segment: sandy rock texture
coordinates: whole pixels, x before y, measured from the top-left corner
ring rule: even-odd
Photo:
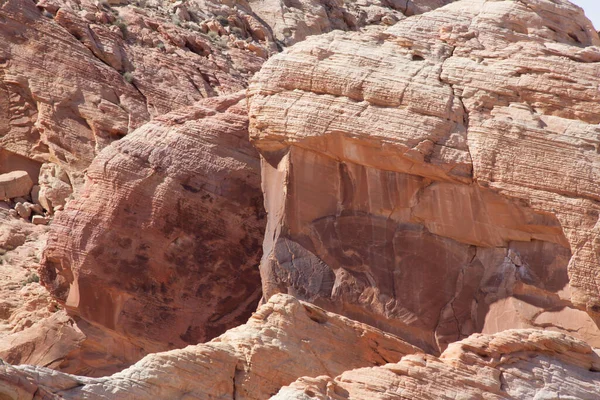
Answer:
[[[282,387],[305,375],[321,375],[336,376],[345,370],[365,366],[377,366],[399,361],[403,356],[421,351],[396,337],[374,328],[325,311],[308,303],[303,303],[288,295],[276,295],[258,309],[246,324],[233,329],[207,343],[148,356],[129,368],[111,376],[102,378],[77,377],[40,367],[0,365],[0,395],[21,399],[127,399],[142,398],[165,399],[183,398],[196,399],[266,399],[275,394]],[[352,351],[348,351],[348,343],[353,345]]]
[[[455,0],[394,0],[390,1],[370,0],[301,0],[293,1],[271,0],[250,0],[250,4],[254,12],[269,25],[275,38],[284,45],[288,46],[303,40],[310,36],[325,33],[334,30],[355,31],[368,26],[385,28],[408,16],[425,12],[450,3]]]
[[[64,166],[77,190],[83,183],[83,171],[102,148],[129,133],[151,118],[191,104],[203,98],[233,93],[245,88],[249,79],[269,56],[307,36],[341,28],[351,30],[374,24],[385,26],[408,14],[419,12],[445,4],[447,0],[399,1],[349,4],[317,1],[283,7],[279,2],[247,2],[142,0],[136,1],[48,0],[7,0],[0,7],[0,143],[0,173],[5,172],[2,158],[24,157],[31,170],[48,161]],[[335,22],[345,12],[352,20],[341,24]],[[278,25],[286,25],[285,35],[293,31],[293,40],[288,40]],[[269,14],[274,7],[284,13]]]
[[[50,161],[66,169],[72,184],[78,189],[83,183],[83,172],[98,152],[112,142],[131,132],[153,116],[160,115],[207,97],[236,92],[245,87],[248,78],[277,47],[268,43],[269,38],[241,40],[223,29],[211,36],[205,23],[204,30],[192,21],[181,21],[176,15],[177,9],[165,2],[149,6],[127,2],[112,4],[108,2],[59,0],[42,0],[38,1],[10,0],[3,3],[0,9],[0,133],[0,173],[13,171],[16,163],[25,164],[36,181],[41,163]],[[215,14],[202,16],[214,20]],[[245,36],[245,31],[239,30],[238,35]]]
[[[85,46],[52,19],[44,16],[32,1],[11,0],[4,2],[0,7],[1,26],[0,31],[0,145],[5,156],[15,158],[24,157],[23,163],[30,164],[32,169],[45,161],[53,161],[69,167],[73,172],[73,179],[81,181],[82,177],[79,172],[89,165],[96,152],[117,138],[123,136],[149,118],[145,98],[115,70],[96,58]],[[13,163],[5,161],[2,166],[7,169]]]
[[[255,309],[262,293],[258,268],[265,222],[260,183],[259,157],[248,141],[247,118],[244,93],[212,98],[157,118],[103,151],[88,168],[87,181],[80,197],[72,201],[55,217],[44,253],[40,275],[42,282],[70,313],[115,336],[115,341],[130,343],[125,351],[117,344],[105,349],[99,341],[98,351],[120,355],[122,364],[135,362],[145,354],[204,342],[245,321]],[[104,366],[103,374],[115,366]],[[91,331],[89,341],[97,335]]]
[[[553,399],[566,398],[591,400],[600,397],[600,356],[586,343],[563,334],[536,330],[509,330],[492,335],[475,335],[465,340],[451,344],[439,358],[429,355],[417,354],[406,356],[398,363],[347,371],[335,378],[326,377],[302,378],[282,390],[271,399],[320,399],[371,399],[375,400],[432,399]]]
[[[39,284],[39,278],[37,272],[46,238],[48,228],[43,226],[36,226],[19,218],[12,217],[0,202],[0,343],[4,343],[2,337],[11,333],[18,332],[32,325],[36,320],[50,315],[51,303],[49,294]]]
[[[264,201],[269,216],[261,268],[265,298],[281,291],[396,334],[432,353],[442,352],[450,343],[475,333],[530,327],[568,332],[598,347],[600,338],[595,319],[599,301],[597,279],[598,165],[600,98],[596,77],[600,75],[600,39],[581,9],[564,0],[495,1],[463,0],[421,15],[406,18],[382,33],[333,33],[309,39],[270,59],[249,86],[251,140],[261,153]]]
[[[146,127],[147,153],[154,144],[154,129],[171,129],[180,123],[161,118],[183,118],[189,109],[170,117],[163,116],[174,110],[181,110],[203,99],[239,92],[267,58],[305,37],[336,29],[355,30],[376,24],[378,31],[407,16],[447,4],[446,0],[349,3],[327,1],[285,5],[261,2],[130,0],[6,0],[0,6],[0,196],[10,198],[11,213],[38,226],[50,225],[55,214],[63,210],[69,201],[80,196],[88,166],[92,179],[103,181],[98,167],[89,167],[93,159],[110,144],[126,136],[154,117],[157,121]],[[257,277],[246,276],[260,238],[253,233],[239,247],[222,250],[220,239],[189,244],[197,237],[179,237],[165,226],[191,226],[196,216],[208,212],[225,219],[237,204],[220,211],[210,203],[188,211],[175,195],[163,193],[143,212],[138,203],[153,189],[133,189],[119,180],[105,185],[102,194],[85,196],[96,200],[84,200],[73,207],[91,207],[89,213],[73,208],[59,218],[50,245],[48,263],[59,262],[44,269],[55,296],[67,304],[69,314],[61,312],[20,336],[16,333],[3,343],[3,351],[11,351],[10,362],[36,362],[77,373],[100,374],[123,368],[147,353],[206,340],[243,321],[255,305],[260,293],[247,288],[257,286]],[[201,167],[182,162],[178,166],[190,196],[206,195],[225,196],[237,191],[247,197],[238,217],[245,217],[247,203],[257,204],[255,175],[249,189],[230,182],[202,182],[203,188],[198,188],[192,176]],[[176,296],[172,267],[180,264],[178,275],[185,275],[184,267],[210,259],[216,274],[227,283],[219,295],[210,284],[188,282]],[[206,227],[206,232],[231,228],[234,243],[241,238],[235,235],[262,218],[259,211],[245,222],[235,218]],[[133,307],[134,299],[143,291],[156,315],[128,324],[118,333],[113,328],[147,305],[146,300]],[[230,167],[227,153],[220,158],[205,155],[203,173],[223,172]],[[180,320],[190,313],[196,303],[187,304],[187,296],[211,299],[198,317],[191,317],[187,325]],[[159,272],[159,259],[151,261],[153,272],[143,272],[146,259],[156,253],[168,258],[168,268]],[[93,219],[90,213],[116,206],[120,200],[128,209]],[[156,249],[143,249],[149,244],[138,238],[136,223],[145,224],[141,231],[154,230],[150,242]],[[54,351],[43,352],[54,336],[69,338]],[[122,232],[117,243],[113,234],[101,231],[107,226],[104,216]],[[113,254],[110,268],[102,261],[104,248]],[[156,328],[167,322],[176,326],[172,331]],[[79,277],[84,275],[83,297],[79,296]],[[101,284],[89,293],[85,292],[98,277]],[[122,183],[127,194],[112,196]],[[234,274],[232,260],[244,264]],[[271,7],[281,8],[282,14],[268,14]],[[59,279],[51,275],[58,269],[64,272]],[[240,275],[248,278],[239,291]],[[152,182],[160,191],[169,185]],[[11,177],[19,171],[19,184]],[[224,293],[235,286],[232,296]],[[337,24],[342,13],[345,23]],[[79,347],[87,356],[77,355]],[[198,322],[213,318],[207,325]],[[83,218],[75,223],[75,213]],[[158,171],[153,179],[164,177]],[[138,168],[132,161],[127,168]],[[135,238],[130,244],[126,234]],[[196,247],[195,254],[185,252]],[[132,309],[120,309],[125,303]]]

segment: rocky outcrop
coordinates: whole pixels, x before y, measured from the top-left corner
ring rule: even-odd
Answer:
[[[85,174],[93,159],[107,146],[134,131],[150,119],[180,109],[202,99],[239,92],[267,58],[282,48],[307,36],[339,28],[352,30],[374,24],[381,29],[406,16],[440,6],[447,0],[430,0],[345,4],[328,2],[284,6],[283,14],[269,15],[270,3],[205,1],[201,2],[150,0],[139,1],[7,0],[0,7],[0,174],[28,174],[27,190],[5,193],[13,216],[40,225],[51,224],[53,216],[63,210],[69,200],[80,196]],[[22,334],[13,331],[7,342],[27,351],[20,352],[5,345],[1,351],[10,352],[10,362],[48,362],[37,343],[45,343],[68,322],[69,337],[78,337],[45,356],[66,353],[51,360],[51,366],[74,372],[101,374],[122,368],[149,351],[158,351],[208,339],[245,319],[260,295],[247,289],[258,285],[256,276],[246,277],[260,237],[251,233],[247,242],[235,235],[263,217],[250,215],[250,222],[231,219],[219,227],[211,225],[206,232],[232,228],[234,242],[242,240],[242,248],[228,247],[225,256],[216,251],[222,244],[211,236],[201,244],[189,243],[190,237],[174,239],[176,234],[166,228],[161,234],[155,226],[166,214],[146,216],[137,204],[151,189],[132,189],[128,182],[116,179],[132,199],[125,200],[106,184],[98,198],[90,195],[56,220],[56,235],[52,236],[44,275],[58,299],[67,303],[70,318],[51,318]],[[187,274],[187,264],[199,265],[210,259],[217,275],[227,283],[220,294],[200,282],[190,283],[176,296],[163,291],[176,290],[170,279]],[[96,201],[92,211],[108,218],[100,209],[116,207],[119,200],[129,208],[109,218],[117,229],[140,235],[131,224],[142,223],[155,233],[149,241],[134,239],[128,251],[129,239],[119,235],[120,243],[112,242],[114,235],[102,231],[110,224],[75,208]],[[190,227],[201,213],[221,213],[221,219],[239,210],[216,210],[216,206],[203,204],[164,223],[164,227],[180,224]],[[131,314],[148,305],[144,299],[134,308],[131,292],[162,293],[146,296],[155,315],[115,332],[115,321],[136,320]],[[194,314],[191,307],[179,307],[186,297],[213,297],[206,309],[216,308],[216,313],[180,324],[183,315]],[[253,187],[245,189],[225,181],[205,190],[218,196],[231,190],[252,194],[245,200],[258,203]],[[228,168],[229,154],[221,158],[205,155],[203,174]],[[140,272],[153,251],[166,255],[168,268],[158,272],[161,256],[150,262],[155,270],[147,276]],[[147,210],[172,208],[173,214],[188,206],[166,201],[164,207],[155,201]],[[177,327],[170,333],[152,331],[166,321]],[[146,129],[170,129],[178,123],[161,121]],[[181,174],[196,173],[198,168],[180,162]],[[90,176],[103,181],[97,166],[90,168]],[[155,250],[142,250],[147,243],[162,244]],[[114,254],[102,262],[107,253],[97,253],[104,247]],[[240,291],[236,290],[242,275],[247,280]],[[181,183],[192,192],[200,188],[185,182]],[[233,274],[233,260],[244,265]],[[232,287],[237,287],[233,296],[223,294]],[[63,272],[63,279],[53,275],[57,268]],[[76,347],[88,355],[78,355],[71,351]],[[78,284],[86,295],[80,300]],[[338,17],[343,14],[346,22],[338,24]],[[246,205],[238,208],[245,218]],[[205,294],[191,293],[191,286]],[[206,317],[215,321],[199,324]],[[133,309],[118,309],[126,303]],[[32,325],[38,312],[32,310]],[[225,163],[216,167],[210,164],[217,161]],[[168,271],[180,264],[175,274]],[[95,360],[91,366],[82,359]],[[122,250],[123,258],[113,255]],[[105,354],[107,343],[113,348]],[[182,253],[193,248],[197,253]],[[229,266],[221,270],[221,261]],[[151,344],[143,339],[152,336]]]
[[[47,163],[40,166],[39,183],[38,188],[33,199],[34,202],[41,205],[47,211],[52,214],[56,211],[63,209],[67,202],[71,197],[73,190],[69,177],[65,170],[56,164]]]
[[[203,98],[233,93],[245,88],[249,79],[268,57],[281,49],[280,43],[291,44],[306,37],[338,28],[353,29],[372,24],[382,24],[382,18],[390,23],[408,14],[422,11],[445,4],[448,0],[397,1],[389,3],[377,0],[366,5],[318,2],[286,7],[270,2],[176,2],[161,0],[127,1],[61,0],[10,0],[3,3],[0,14],[4,22],[0,30],[0,144],[2,150],[38,163],[52,162],[65,168],[77,190],[83,183],[83,172],[98,152],[112,142],[131,132],[153,117],[187,106]],[[348,22],[336,23],[341,14],[347,15]],[[271,17],[272,6],[283,11]],[[292,33],[293,41],[287,39],[288,31]],[[4,172],[0,154],[0,173]]]
[[[65,168],[71,182],[77,190],[83,183],[83,172],[98,152],[112,142],[131,132],[154,116],[163,114],[207,97],[236,92],[245,87],[248,77],[257,70],[269,53],[268,38],[248,43],[223,31],[223,38],[206,35],[209,31],[204,25],[204,34],[196,22],[176,20],[174,11],[160,3],[153,6],[122,4],[111,5],[107,2],[60,0],[43,0],[37,1],[11,0],[2,3],[0,13],[3,23],[0,29],[0,144],[2,151],[14,159],[21,156],[36,163],[51,162]],[[7,167],[0,154],[0,174]],[[37,173],[30,171],[33,179],[37,179]],[[235,40],[242,42],[234,46]],[[261,54],[256,54],[248,46]]]
[[[119,369],[140,359],[144,354],[204,342],[245,321],[255,309],[262,294],[258,267],[265,221],[260,188],[258,155],[248,142],[247,119],[243,94],[207,99],[193,106],[159,117],[103,151],[87,170],[88,181],[80,197],[74,200],[54,219],[40,270],[41,280],[55,297],[73,314],[116,337],[111,341],[129,343],[127,352],[120,350],[120,344],[105,348],[100,340],[96,345],[99,358],[104,351],[121,359]],[[107,365],[102,369],[89,372],[96,375],[115,371],[116,365]],[[95,341],[96,334],[91,331],[89,340]]]
[[[87,48],[52,19],[45,17],[32,1],[12,0],[3,3],[0,9],[0,16],[3,22],[0,32],[0,144],[4,150],[38,162],[53,161],[69,167],[74,181],[82,182],[81,172],[91,161],[97,152],[113,140],[126,134],[149,118],[145,99],[132,85],[128,84],[118,72],[94,57]],[[45,55],[42,63],[40,55]]]
[[[43,247],[46,241],[48,227],[36,226],[22,219],[10,216],[8,206],[4,203],[0,203],[0,359],[13,363],[28,363],[47,365],[54,353],[50,348],[56,336],[46,335],[39,330],[38,322],[51,318],[59,311],[57,306],[48,293],[39,283],[37,272]],[[38,345],[38,341],[44,341],[44,345]],[[61,342],[67,342],[64,337]]]
[[[0,365],[0,397],[27,399],[51,398],[56,399],[123,399],[140,398],[169,399],[186,397],[201,399],[218,399],[229,398],[262,400],[274,395],[283,386],[304,375],[321,375],[336,376],[348,368],[375,366],[398,361],[405,355],[420,352],[416,348],[393,336],[371,327],[325,311],[310,304],[302,303],[288,295],[275,295],[258,310],[245,325],[233,329],[208,343],[148,356],[129,368],[110,377],[98,378],[79,377],[65,374],[41,367]],[[353,347],[351,352],[346,348],[350,342]]]
[[[596,319],[598,254],[596,250],[598,145],[597,130],[600,94],[593,82],[600,72],[600,38],[579,8],[566,1],[495,1],[465,0],[401,21],[383,33],[336,33],[311,38],[270,59],[252,82],[249,92],[251,138],[263,157],[262,174],[268,220],[261,271],[265,298],[277,292],[287,292],[323,307],[396,334],[433,353],[443,351],[449,343],[479,332],[495,332],[503,329],[532,327],[569,332],[597,346],[599,335]]]
[[[254,12],[269,25],[275,38],[286,46],[294,44],[305,39],[309,36],[321,34],[335,30],[342,30],[346,31],[359,30],[364,27],[379,26],[383,28],[409,16],[422,13],[450,3],[455,0],[395,0],[391,1],[369,0],[305,0],[293,1],[271,0],[250,0],[250,4]]]
[[[348,371],[335,378],[326,377],[302,378],[282,390],[271,399],[341,399],[384,399],[388,400],[401,399],[543,399],[567,398],[580,399],[594,399],[600,397],[600,357],[590,346],[563,334],[533,330],[511,330],[492,335],[475,335],[465,340],[453,344],[438,358],[429,355],[417,354],[406,356],[399,363]]]
[[[28,222],[10,216],[7,209],[0,204],[0,343],[4,343],[3,337],[8,334],[18,332],[31,326],[36,321],[50,315],[54,309],[48,294],[38,283],[39,279],[37,272],[42,251],[45,244],[48,228],[43,226],[36,226]]]

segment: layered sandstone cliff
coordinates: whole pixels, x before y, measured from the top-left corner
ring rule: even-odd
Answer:
[[[1,71],[21,77],[11,91],[32,88],[32,104],[24,106],[15,94],[8,95],[6,144],[0,155],[0,183],[21,181],[31,194],[2,203],[11,222],[2,241],[19,240],[10,250],[11,269],[0,268],[0,293],[10,296],[0,307],[11,318],[0,329],[0,359],[23,366],[0,365],[0,398],[35,399],[106,398],[362,399],[449,398],[598,398],[599,311],[597,238],[600,99],[600,38],[579,8],[564,0],[338,1],[162,2],[42,0],[19,8],[19,0],[0,4],[0,16],[7,19],[10,55]],[[57,58],[54,87],[29,83],[50,81],[47,71],[27,70],[22,55],[35,48],[50,54],[73,44],[78,51]],[[53,94],[49,116],[21,121],[19,111],[45,107],[47,93]],[[53,300],[30,278],[46,234],[48,239],[39,273]],[[105,101],[126,98],[140,107],[115,109]],[[237,92],[270,56],[245,93]],[[51,223],[50,228],[32,225],[34,215]],[[41,47],[40,32],[47,30],[50,47]],[[70,124],[83,119],[88,127],[78,130]],[[45,117],[57,124],[43,131]],[[116,90],[107,78],[117,73]],[[264,303],[243,326],[258,302]],[[61,34],[68,40],[51,47]]]
[[[598,346],[596,273],[598,262],[596,248],[598,148],[597,131],[600,95],[595,79],[600,73],[600,39],[580,9],[565,1],[491,1],[465,0],[400,22],[381,34],[333,33],[309,39],[268,61],[249,87],[251,139],[261,153],[265,202],[269,217],[261,267],[265,297],[283,291],[396,334],[434,353],[475,332],[496,332],[507,328],[532,327],[569,332]]]

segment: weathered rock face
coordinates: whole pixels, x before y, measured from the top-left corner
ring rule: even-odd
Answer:
[[[559,398],[594,399],[600,397],[600,357],[590,346],[563,334],[533,330],[510,330],[493,335],[475,335],[465,340],[453,344],[438,358],[429,355],[417,354],[404,357],[401,362],[378,367],[363,368],[345,372],[334,379],[328,377],[302,378],[288,387],[283,388],[271,399],[371,399],[375,400],[414,399],[555,399]]]
[[[56,164],[47,163],[40,166],[39,185],[39,189],[37,192],[37,199],[32,199],[50,213],[54,213],[55,209],[59,208],[63,209],[73,192],[70,180],[66,171]]]
[[[4,344],[3,337],[8,334],[22,331],[30,326],[37,320],[51,314],[51,302],[48,294],[38,283],[37,271],[43,247],[45,245],[48,227],[36,226],[23,220],[10,216],[7,209],[0,204],[0,343]],[[0,353],[0,358],[4,358]]]
[[[245,321],[256,307],[262,293],[258,268],[265,221],[260,188],[258,155],[249,143],[244,93],[225,97],[207,99],[192,106],[157,118],[102,152],[88,169],[88,180],[80,198],[73,200],[54,220],[40,271],[42,281],[69,312],[82,318],[101,330],[105,329],[141,350],[123,352],[120,367],[136,361],[144,354],[204,342]],[[112,352],[116,348],[103,348],[100,341],[98,352]],[[114,366],[106,366],[102,373],[113,370]]]
[[[83,182],[83,172],[98,152],[112,142],[131,132],[150,118],[190,104],[205,97],[236,92],[245,87],[248,77],[258,69],[264,60],[275,48],[268,37],[247,42],[225,30],[210,37],[205,22],[202,30],[196,22],[176,19],[176,10],[168,1],[151,7],[122,4],[110,5],[105,2],[61,0],[44,0],[38,1],[8,0],[0,8],[0,144],[2,151],[12,157],[21,156],[40,164],[49,161],[64,167],[75,187],[79,188]],[[0,153],[0,172],[11,172],[3,170],[7,165]],[[207,19],[216,17],[210,13],[201,18]],[[38,179],[34,171],[31,179]],[[241,29],[239,35],[247,35]]]
[[[21,196],[25,196],[29,194],[33,186],[33,182],[27,172],[22,170],[16,170],[4,174],[0,174],[0,198],[2,201]]]
[[[58,310],[50,295],[38,282],[37,270],[44,245],[45,245],[48,227],[36,226],[25,220],[11,216],[5,202],[0,204],[5,206],[0,208],[0,359],[12,363],[35,363],[39,365],[49,365],[54,354],[51,348],[57,335],[44,335],[39,329],[38,321],[53,317]],[[63,336],[61,342],[68,342]],[[45,342],[41,346],[40,341]]]
[[[425,14],[404,19],[382,34],[335,33],[307,39],[268,61],[252,83],[249,91],[251,138],[263,156],[262,169],[266,208],[269,216],[261,266],[264,297],[284,291],[344,315],[393,332],[431,352],[442,351],[448,344],[476,332],[492,332],[513,327],[533,327],[570,332],[598,347],[600,335],[593,318],[598,297],[596,280],[598,261],[595,229],[598,219],[597,169],[599,165],[597,129],[600,112],[600,93],[594,81],[600,72],[600,39],[579,8],[566,1],[533,0],[528,2],[463,0]]]
[[[0,365],[0,396],[23,399],[41,398],[64,399],[99,399],[103,398],[120,399],[143,398],[166,399],[182,398],[213,399],[233,398],[262,400],[274,395],[283,386],[304,375],[327,375],[333,377],[350,368],[381,365],[398,361],[405,355],[421,351],[396,337],[374,328],[325,311],[310,304],[302,303],[290,296],[277,294],[258,310],[245,325],[233,329],[208,343],[148,356],[126,370],[105,378],[77,377],[38,367]],[[353,347],[351,352],[347,347],[349,342]]]
[[[352,30],[358,30],[366,26],[375,25],[385,26],[391,25],[407,16],[425,12],[452,2],[453,0],[397,0],[391,1],[369,0],[352,1],[334,0],[303,0],[293,1],[271,0],[250,0],[251,9],[264,20],[270,27],[276,39],[288,46],[303,40],[310,36],[329,32],[335,29],[347,31]]]
[[[286,45],[311,35],[337,28],[354,30],[374,23],[380,29],[406,16],[446,4],[446,0],[429,0],[346,4],[327,2],[287,7],[271,17],[267,9],[273,4],[212,1],[175,2],[162,0],[127,1],[57,0],[7,0],[0,7],[0,174],[25,171],[31,180],[26,182],[27,190],[7,193],[14,215],[40,225],[49,224],[54,213],[63,209],[70,198],[79,196],[86,169],[100,151],[152,118],[189,105],[203,98],[239,92],[267,58]],[[135,202],[153,190],[116,180],[129,188],[128,200],[113,195],[113,188],[104,187],[103,197],[88,196],[98,203],[89,209],[103,217],[94,217],[78,209],[82,226],[75,224],[75,207],[57,221],[57,235],[52,238],[49,260],[65,260],[66,281],[73,284],[67,301],[67,284],[53,280],[55,264],[46,269],[57,296],[68,303],[71,319],[54,317],[23,333],[14,331],[1,350],[13,362],[41,363],[75,372],[99,374],[122,368],[148,351],[176,347],[211,337],[242,321],[231,315],[198,329],[192,317],[186,328],[178,325],[194,306],[178,308],[171,293],[148,296],[160,318],[148,316],[155,328],[146,331],[146,321],[136,321],[135,329],[125,323],[124,332],[114,332],[115,321],[130,320],[146,301],[133,306],[130,292],[164,291],[162,284],[176,292],[170,271],[176,263],[182,271],[188,264],[210,259],[218,276],[230,283],[210,303],[218,315],[231,313],[240,297],[239,313],[247,315],[259,294],[244,289],[221,302],[219,297],[238,283],[255,254],[257,235],[250,234],[251,241],[218,254],[221,244],[214,241],[188,244],[189,237],[177,238],[168,229],[159,234],[156,225],[185,224],[188,233],[197,220],[186,214],[222,213],[210,205],[170,215],[171,221],[158,221],[164,214],[129,216],[139,211]],[[130,250],[127,237],[116,243],[113,233],[101,233],[108,223],[101,221],[96,229],[90,228],[104,217],[120,221],[111,224],[138,237],[139,233],[131,224],[142,223],[155,232],[149,242],[164,246],[148,252],[140,249],[148,243],[135,239]],[[169,268],[157,273],[162,255],[153,265],[151,277],[135,275],[152,251],[167,255]],[[224,162],[203,172],[217,170],[224,173],[230,155],[214,158],[208,157],[201,165]],[[58,333],[70,339],[45,354],[43,348]],[[164,321],[175,324],[177,334],[152,331]],[[99,260],[107,256],[100,249],[113,253],[108,270],[94,271],[91,265],[109,265]],[[109,217],[102,210],[117,206],[119,200],[130,207]],[[235,224],[234,233],[247,228],[237,218],[222,224],[224,230]],[[211,291],[199,281],[181,291],[179,301],[194,288]],[[210,183],[207,191],[230,193],[233,188]],[[228,279],[235,259],[243,264],[235,279]],[[36,321],[35,316],[48,314],[35,308],[30,310],[29,326]],[[254,188],[239,189],[249,201],[254,201]],[[196,172],[198,166],[178,165],[187,171]],[[256,276],[245,283],[247,288],[257,284]],[[177,213],[179,204],[164,202]],[[150,344],[139,338],[156,335]],[[85,264],[84,273],[69,275]],[[161,209],[162,205],[154,204],[145,211]],[[217,222],[205,231],[218,231]],[[97,299],[93,296],[115,284]],[[82,284],[85,299],[78,298]],[[179,316],[168,316],[175,307]],[[346,22],[338,23],[338,17],[343,14]],[[222,218],[228,218],[230,210],[225,209]],[[128,303],[130,309],[114,309]],[[251,216],[250,226],[260,217]],[[101,176],[97,166],[92,175]],[[156,183],[160,190],[169,185]],[[113,254],[123,251],[123,259]],[[223,260],[230,270],[219,265]],[[115,275],[109,268],[122,271]],[[292,41],[286,34],[293,31]],[[57,245],[55,239],[66,243]]]
[[[1,26],[0,33],[0,146],[11,152],[39,162],[53,161],[72,167],[74,179],[82,179],[75,171],[81,171],[91,162],[96,152],[116,138],[123,136],[149,118],[145,99],[133,86],[124,81],[120,74],[94,57],[87,48],[51,19],[44,17],[33,1],[11,0],[3,3],[0,9]],[[44,63],[40,59],[40,54],[44,54]]]
[[[236,92],[246,87],[248,80],[269,56],[280,50],[277,40],[290,44],[312,35],[338,28],[353,29],[372,24],[392,23],[403,16],[442,5],[450,0],[432,0],[384,2],[378,0],[364,5],[325,4],[319,2],[282,8],[280,4],[212,1],[176,2],[161,0],[99,2],[90,0],[8,0],[3,3],[0,12],[0,143],[4,151],[41,163],[49,161],[64,166],[77,190],[83,183],[83,171],[102,148],[134,130],[152,117],[189,105],[203,98]],[[344,13],[349,21],[339,24],[336,19]],[[284,11],[271,16],[272,6]],[[294,32],[292,42],[283,33]],[[3,165],[0,153],[0,173]],[[274,37],[273,28],[280,36]]]

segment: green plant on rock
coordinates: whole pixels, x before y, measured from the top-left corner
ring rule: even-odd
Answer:
[[[129,72],[125,72],[123,75],[124,80],[129,83],[133,83],[134,79],[134,77],[132,73],[128,71]]]
[[[229,25],[229,20],[224,16],[220,15],[216,17],[216,20],[224,27]]]
[[[113,23],[113,25],[118,27],[122,33],[124,38],[126,36],[128,32],[127,23],[121,19],[119,18],[117,18]]]
[[[31,283],[39,283],[40,279],[38,275],[35,273],[34,273],[27,277],[27,279],[23,282],[22,286],[24,286]]]

